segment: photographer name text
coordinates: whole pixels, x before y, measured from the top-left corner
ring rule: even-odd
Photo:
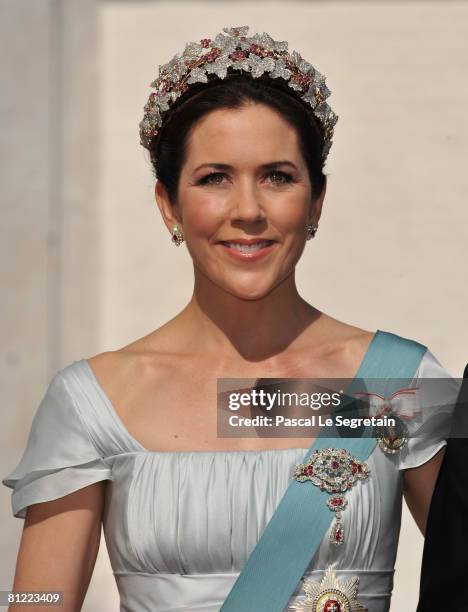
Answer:
[[[229,425],[235,427],[276,427],[280,426],[285,427],[349,427],[353,429],[363,426],[367,427],[371,426],[376,427],[396,427],[396,422],[394,418],[385,416],[381,417],[364,417],[348,418],[338,415],[334,418],[324,417],[320,415],[313,415],[303,418],[290,418],[279,415],[273,417],[263,416],[258,416],[251,418],[232,414],[229,418]]]

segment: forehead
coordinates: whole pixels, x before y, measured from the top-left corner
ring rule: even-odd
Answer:
[[[200,158],[210,158],[205,161],[213,161],[222,158],[226,164],[228,159],[234,159],[255,163],[269,162],[275,159],[282,159],[287,156],[299,163],[300,155],[298,136],[295,128],[280,114],[270,107],[262,104],[249,104],[240,108],[232,109],[217,109],[204,116],[192,129],[187,140],[187,165],[199,163]]]

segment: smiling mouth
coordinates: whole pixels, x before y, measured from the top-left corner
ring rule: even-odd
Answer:
[[[229,248],[239,251],[243,253],[252,253],[260,250],[274,243],[274,240],[263,240],[250,243],[243,243],[232,241],[221,241],[220,243],[224,245]]]

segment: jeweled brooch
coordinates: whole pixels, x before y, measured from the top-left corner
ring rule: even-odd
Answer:
[[[295,466],[293,478],[300,482],[310,481],[321,489],[330,494],[326,504],[331,511],[335,512],[335,522],[330,533],[329,541],[335,545],[343,544],[345,537],[343,525],[341,519],[341,512],[346,508],[347,502],[343,494],[353,487],[356,482],[366,479],[369,475],[370,471],[366,463],[360,461],[351,455],[346,449],[326,448],[315,450],[306,462]]]

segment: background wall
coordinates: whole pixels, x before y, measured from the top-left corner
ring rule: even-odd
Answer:
[[[20,458],[35,410],[51,376],[70,361],[121,346],[163,324],[184,306],[192,293],[192,265],[185,248],[174,249],[154,203],[153,180],[146,151],[138,144],[138,124],[158,66],[183,49],[185,42],[216,34],[222,27],[249,24],[252,32],[263,31],[288,42],[324,74],[332,93],[329,101],[339,118],[327,167],[328,189],[318,235],[307,246],[297,271],[298,286],[304,298],[333,316],[364,328],[389,330],[425,343],[454,376],[461,376],[467,359],[468,333],[466,322],[467,285],[463,281],[466,258],[468,125],[464,117],[468,101],[468,4],[464,2],[401,2],[367,1],[253,2],[46,0],[0,0],[2,97],[0,109],[3,200],[1,239],[2,302],[0,388],[3,423],[0,453],[2,476],[11,470]],[[415,609],[422,539],[405,510],[391,612]],[[0,509],[1,530],[0,589],[10,589],[23,521],[11,517],[9,490],[2,486]],[[118,597],[103,541],[83,610],[109,612],[118,608]]]

